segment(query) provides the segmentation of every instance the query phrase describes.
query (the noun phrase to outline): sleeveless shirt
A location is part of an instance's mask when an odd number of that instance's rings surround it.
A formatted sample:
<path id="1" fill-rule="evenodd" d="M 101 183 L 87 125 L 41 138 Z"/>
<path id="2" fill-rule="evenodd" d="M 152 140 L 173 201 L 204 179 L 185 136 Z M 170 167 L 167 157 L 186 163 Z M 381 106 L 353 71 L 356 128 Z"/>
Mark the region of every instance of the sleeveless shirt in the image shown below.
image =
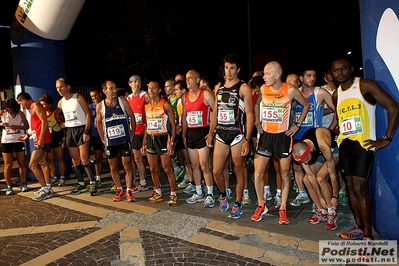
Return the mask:
<path id="1" fill-rule="evenodd" d="M 323 118 L 324 106 L 319 104 L 317 97 L 320 87 L 315 87 L 315 88 L 311 95 L 310 95 L 305 99 L 309 102 L 310 106 L 310 107 L 304 121 L 303 122 L 301 126 L 298 130 L 293 137 L 293 138 L 297 140 L 301 139 L 301 138 L 305 132 L 311 128 L 321 127 L 322 126 Z M 302 104 L 301 106 L 298 102 L 295 107 L 295 117 L 297 122 L 299 118 L 303 109 Z M 298 89 L 301 91 L 302 87 Z"/>
<path id="2" fill-rule="evenodd" d="M 163 134 L 168 133 L 167 128 L 168 115 L 165 113 L 164 108 L 164 104 L 165 100 L 164 99 L 160 99 L 160 100 L 155 106 L 151 106 L 151 104 L 149 103 L 145 105 L 145 111 L 147 123 L 147 125 L 146 129 L 148 134 L 152 135 Z"/>
<path id="3" fill-rule="evenodd" d="M 187 117 L 186 116 L 187 127 L 190 128 L 202 128 L 208 126 L 209 126 L 210 111 L 210 107 L 205 105 L 204 100 L 204 94 L 205 90 L 201 89 L 198 98 L 193 102 L 190 101 L 189 98 L 190 91 L 186 93 L 185 97 L 185 101 L 184 103 L 186 111 Z"/>
<path id="4" fill-rule="evenodd" d="M 42 123 L 38 116 L 34 114 L 31 113 L 30 120 L 30 127 L 33 132 L 34 129 L 36 137 L 36 138 L 33 139 L 33 142 L 36 146 L 37 142 L 38 144 L 39 138 L 43 132 L 42 131 Z M 44 130 L 45 131 L 44 134 L 45 134 L 44 139 L 44 144 L 52 143 L 51 142 L 51 136 L 47 125 Z"/>
<path id="5" fill-rule="evenodd" d="M 20 143 L 22 142 L 18 140 L 18 138 L 21 134 L 20 129 L 12 129 L 9 126 L 13 125 L 21 125 L 22 123 L 22 119 L 20 113 L 18 112 L 14 118 L 11 114 L 7 113 L 9 112 L 4 112 L 2 117 L 1 118 L 3 123 L 7 123 L 10 125 L 8 126 L 9 127 L 4 126 L 2 132 L 1 142 L 4 143 Z"/>
<path id="6" fill-rule="evenodd" d="M 64 114 L 65 120 L 65 127 L 73 127 L 84 126 L 86 123 L 86 115 L 77 99 L 77 93 L 74 93 L 72 97 L 68 100 L 64 98 L 62 98 L 62 110 Z"/>
<path id="7" fill-rule="evenodd" d="M 135 135 L 143 135 L 144 133 L 144 125 L 146 124 L 145 109 L 146 101 L 145 97 L 146 93 L 145 91 L 142 91 L 137 95 L 130 94 L 127 98 L 127 99 L 132 110 L 134 114 L 136 122 L 135 131 Z"/>
<path id="8" fill-rule="evenodd" d="M 292 105 L 288 96 L 288 83 L 283 83 L 282 87 L 279 91 L 275 92 L 271 90 L 270 86 L 264 86 L 264 90 L 261 92 L 262 96 L 262 100 L 260 104 L 260 119 L 263 130 L 268 133 L 275 134 L 285 132 L 289 127 L 291 119 L 291 105 Z"/>
<path id="9" fill-rule="evenodd" d="M 230 88 L 223 86 L 219 87 L 216 94 L 217 100 L 217 123 L 216 128 L 217 132 L 222 132 L 228 134 L 243 134 L 245 130 L 246 123 L 245 108 L 243 100 L 240 98 L 239 91 L 241 86 L 244 82 L 240 80 Z"/>
<path id="10" fill-rule="evenodd" d="M 340 85 L 338 88 L 337 110 L 339 130 L 340 133 L 337 140 L 339 146 L 344 139 L 349 139 L 354 141 L 358 141 L 363 148 L 367 149 L 367 148 L 363 141 L 369 139 L 376 140 L 376 126 L 375 112 L 376 106 L 369 103 L 364 99 L 360 89 L 360 77 L 355 77 L 352 85 L 347 90 L 343 91 Z"/>
<path id="11" fill-rule="evenodd" d="M 96 104 L 94 103 L 90 103 L 88 106 L 91 113 L 92 120 L 91 127 L 91 136 L 96 137 L 100 137 L 97 129 L 96 120 Z"/>
<path id="12" fill-rule="evenodd" d="M 104 140 L 106 146 L 114 146 L 124 144 L 130 142 L 130 132 L 129 128 L 128 117 L 125 112 L 123 104 L 118 96 L 118 101 L 114 107 L 109 107 L 105 104 L 105 100 L 101 101 L 102 107 L 102 114 L 104 130 Z"/>

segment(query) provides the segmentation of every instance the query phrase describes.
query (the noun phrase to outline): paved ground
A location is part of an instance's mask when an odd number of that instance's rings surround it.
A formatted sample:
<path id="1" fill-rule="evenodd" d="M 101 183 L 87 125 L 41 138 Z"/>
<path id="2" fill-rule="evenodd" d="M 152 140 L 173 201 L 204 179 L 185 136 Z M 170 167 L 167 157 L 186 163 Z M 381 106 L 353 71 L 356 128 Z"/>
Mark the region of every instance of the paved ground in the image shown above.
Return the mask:
<path id="1" fill-rule="evenodd" d="M 29 183 L 30 191 L 25 193 L 20 192 L 18 187 L 13 188 L 17 195 L 5 196 L 4 192 L 5 184 L 3 179 L 0 183 L 0 208 L 2 213 L 0 219 L 0 265 L 162 265 L 318 265 L 318 240 L 339 239 L 338 234 L 353 225 L 353 218 L 348 206 L 339 208 L 338 230 L 332 231 L 324 230 L 324 224 L 310 225 L 305 220 L 310 217 L 311 202 L 299 207 L 288 206 L 289 225 L 278 225 L 278 211 L 270 203 L 269 213 L 259 222 L 252 222 L 250 218 L 255 208 L 255 196 L 252 183 L 249 184 L 252 203 L 244 207 L 243 215 L 237 220 L 228 218 L 228 212 L 222 212 L 217 208 L 205 209 L 202 203 L 188 204 L 184 201 L 189 196 L 178 190 L 179 204 L 175 207 L 168 207 L 165 202 L 154 204 L 148 202 L 151 191 L 136 193 L 136 201 L 132 203 L 112 201 L 113 193 L 109 190 L 112 185 L 109 175 L 104 174 L 103 181 L 99 194 L 93 198 L 86 193 L 74 196 L 69 194 L 77 180 L 68 180 L 66 187 L 54 187 L 55 196 L 42 202 L 32 202 L 33 192 L 38 189 L 38 183 Z M 170 195 L 166 180 L 162 178 L 165 196 Z M 290 200 L 296 196 L 292 189 Z M 215 196 L 220 196 L 215 188 Z"/>

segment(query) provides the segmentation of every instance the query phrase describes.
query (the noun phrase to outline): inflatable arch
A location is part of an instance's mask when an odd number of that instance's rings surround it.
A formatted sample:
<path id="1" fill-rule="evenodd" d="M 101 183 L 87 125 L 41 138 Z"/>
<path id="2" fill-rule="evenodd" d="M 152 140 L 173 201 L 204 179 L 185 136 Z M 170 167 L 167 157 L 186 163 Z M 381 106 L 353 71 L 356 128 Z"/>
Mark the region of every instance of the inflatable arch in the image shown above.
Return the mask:
<path id="1" fill-rule="evenodd" d="M 376 80 L 382 87 L 387 92 L 397 101 L 399 97 L 398 87 L 399 83 L 399 22 L 398 18 L 399 12 L 399 1 L 382 0 L 380 1 L 360 1 L 361 32 L 364 74 L 365 77 Z M 373 208 L 373 226 L 380 236 L 386 239 L 399 240 L 399 140 L 399 135 L 397 131 L 390 145 L 387 147 L 377 152 L 372 173 L 370 179 L 370 189 Z M 377 107 L 377 137 L 383 136 L 387 127 L 386 111 L 380 107 Z"/>
<path id="2" fill-rule="evenodd" d="M 73 25 L 85 1 L 83 0 L 21 0 L 16 10 L 14 19 L 11 26 L 11 42 L 13 65 L 14 91 L 16 96 L 21 91 L 29 93 L 34 100 L 38 101 L 39 97 L 44 94 L 50 94 L 56 102 L 60 97 L 55 88 L 55 79 L 65 76 L 64 49 L 65 45 L 64 41 L 68 36 Z M 33 149 L 33 144 L 31 140 L 27 147 L 27 160 L 30 160 L 30 154 Z M 28 170 L 28 180 L 35 180 L 31 172 Z M 70 160 L 66 160 L 67 164 L 67 169 L 70 169 Z M 30 117 L 29 112 L 26 112 L 28 121 Z M 66 158 L 70 158 L 66 151 Z"/>
<path id="3" fill-rule="evenodd" d="M 15 18 L 11 28 L 11 40 L 14 68 L 15 94 L 26 90 L 36 101 L 43 93 L 48 93 L 58 99 L 54 86 L 55 79 L 64 76 L 64 41 L 67 37 L 84 3 L 84 0 L 21 0 L 15 14 Z M 380 0 L 378 1 L 360 1 L 361 30 L 364 73 L 366 78 L 374 79 L 392 96 L 398 101 L 399 67 L 397 59 L 399 55 L 399 2 L 390 0 Z M 399 134 L 396 133 L 391 144 L 386 148 L 377 153 L 373 170 L 370 180 L 370 187 L 373 206 L 373 225 L 379 235 L 387 239 L 394 239 L 399 240 L 399 230 L 397 230 L 399 222 L 399 180 Z M 382 108 L 377 108 L 377 136 L 384 135 L 387 124 L 386 113 Z"/>

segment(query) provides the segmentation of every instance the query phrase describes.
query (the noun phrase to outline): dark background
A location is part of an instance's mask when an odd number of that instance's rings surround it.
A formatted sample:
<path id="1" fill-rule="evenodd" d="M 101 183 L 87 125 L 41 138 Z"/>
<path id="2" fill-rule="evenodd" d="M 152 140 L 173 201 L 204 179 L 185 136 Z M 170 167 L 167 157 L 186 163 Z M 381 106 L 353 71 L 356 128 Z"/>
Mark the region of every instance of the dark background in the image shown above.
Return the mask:
<path id="1" fill-rule="evenodd" d="M 185 73 L 190 69 L 197 69 L 202 75 L 209 76 L 213 82 L 217 82 L 219 69 L 225 54 L 235 52 L 241 55 L 243 62 L 240 77 L 247 81 L 255 70 L 262 70 L 267 61 L 278 60 L 283 66 L 283 77 L 309 66 L 316 68 L 318 72 L 318 83 L 323 85 L 322 74 L 330 65 L 333 56 L 351 51 L 354 63 L 360 69 L 361 63 L 359 4 L 356 0 L 317 1 L 219 0 L 155 0 L 108 0 L 104 1 L 86 0 L 84 5 L 66 41 L 66 76 L 73 85 L 90 86 L 98 86 L 106 79 L 114 79 L 119 87 L 127 87 L 127 79 L 134 74 L 140 74 L 145 81 L 155 78 L 161 81 L 173 77 L 177 73 Z M 0 87 L 13 85 L 12 74 L 12 62 L 10 46 L 10 29 L 0 28 Z M 19 1 L 7 0 L 0 3 L 0 25 L 10 25 Z"/>

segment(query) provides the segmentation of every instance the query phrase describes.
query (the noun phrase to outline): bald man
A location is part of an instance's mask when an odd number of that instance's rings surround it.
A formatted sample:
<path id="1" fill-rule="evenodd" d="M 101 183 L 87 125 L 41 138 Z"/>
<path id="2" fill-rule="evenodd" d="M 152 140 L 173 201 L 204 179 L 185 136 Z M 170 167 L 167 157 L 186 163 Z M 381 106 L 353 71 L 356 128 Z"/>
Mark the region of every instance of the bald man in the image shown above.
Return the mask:
<path id="1" fill-rule="evenodd" d="M 307 220 L 310 224 L 317 224 L 321 221 L 326 221 L 325 230 L 335 230 L 337 226 L 336 223 L 337 218 L 336 209 L 338 205 L 338 193 L 339 188 L 336 167 L 338 160 L 338 149 L 336 141 L 336 135 L 332 130 L 322 127 L 309 129 L 305 132 L 301 140 L 294 144 L 292 152 L 292 156 L 295 161 L 300 164 L 305 172 L 303 181 L 308 191 L 310 197 L 316 206 L 317 210 L 312 217 Z"/>
<path id="2" fill-rule="evenodd" d="M 263 175 L 271 156 L 274 156 L 279 162 L 282 184 L 282 201 L 279 210 L 279 224 L 288 224 L 289 222 L 286 211 L 286 205 L 288 198 L 290 183 L 289 173 L 291 162 L 292 137 L 299 129 L 306 116 L 309 109 L 309 103 L 295 86 L 286 83 L 281 80 L 282 74 L 282 67 L 278 62 L 272 61 L 265 65 L 263 78 L 266 83 L 261 86 L 259 94 L 255 104 L 255 124 L 259 133 L 259 138 L 258 143 L 254 157 L 254 166 L 255 188 L 258 200 L 258 205 L 251 219 L 254 221 L 260 221 L 262 217 L 268 210 L 264 203 L 264 184 Z M 291 110 L 293 101 L 300 103 L 303 107 L 302 113 L 298 117 L 297 121 L 293 123 Z"/>

